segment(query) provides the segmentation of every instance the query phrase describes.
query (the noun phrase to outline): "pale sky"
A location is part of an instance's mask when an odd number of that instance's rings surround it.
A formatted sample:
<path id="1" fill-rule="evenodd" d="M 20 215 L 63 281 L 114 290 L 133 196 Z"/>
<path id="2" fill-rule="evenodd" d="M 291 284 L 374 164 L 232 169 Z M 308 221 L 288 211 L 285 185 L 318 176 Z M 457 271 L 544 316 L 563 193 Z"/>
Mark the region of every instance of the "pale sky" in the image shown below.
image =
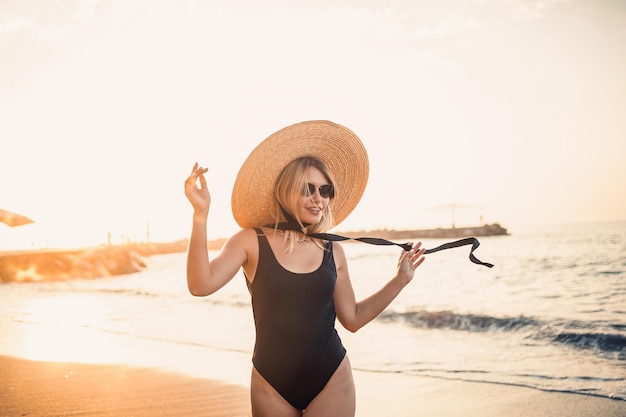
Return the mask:
<path id="1" fill-rule="evenodd" d="M 187 238 L 191 223 L 191 208 L 183 194 L 183 183 L 195 161 L 209 168 L 208 180 L 213 199 L 209 222 L 209 238 L 229 236 L 238 229 L 230 210 L 230 195 L 237 171 L 248 154 L 265 137 L 284 126 L 304 120 L 327 119 L 347 126 L 361 137 L 370 155 L 370 180 L 361 204 L 336 230 L 450 226 L 451 210 L 437 207 L 453 203 L 467 205 L 456 210 L 456 225 L 498 222 L 515 233 L 528 225 L 626 219 L 626 1 L 599 0 L 263 1 L 143 0 L 25 1 L 0 1 L 0 208 L 31 216 L 36 224 L 11 229 L 0 223 L 0 248 L 104 244 L 109 230 L 115 243 L 126 237 L 143 239 L 148 223 L 153 242 Z"/>

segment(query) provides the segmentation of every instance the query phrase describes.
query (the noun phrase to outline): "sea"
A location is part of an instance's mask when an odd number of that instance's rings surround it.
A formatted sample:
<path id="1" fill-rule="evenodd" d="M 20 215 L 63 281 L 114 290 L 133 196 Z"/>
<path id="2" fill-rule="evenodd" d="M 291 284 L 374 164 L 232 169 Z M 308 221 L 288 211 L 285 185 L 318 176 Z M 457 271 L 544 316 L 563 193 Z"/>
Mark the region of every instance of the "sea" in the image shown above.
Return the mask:
<path id="1" fill-rule="evenodd" d="M 399 374 L 406 376 L 485 382 L 604 397 L 626 401 L 626 221 L 614 222 L 534 226 L 511 230 L 508 236 L 481 237 L 475 256 L 496 266 L 490 269 L 470 262 L 468 246 L 429 254 L 409 285 L 379 317 L 354 334 L 336 325 L 356 372 Z M 139 273 L 107 278 L 46 283 L 0 283 L 0 330 L 7 333 L 1 336 L 0 353 L 40 360 L 154 363 L 167 360 L 164 352 L 176 351 L 167 359 L 168 367 L 190 374 L 208 367 L 204 359 L 225 357 L 249 369 L 254 341 L 254 327 L 249 294 L 241 273 L 217 293 L 208 297 L 192 297 L 186 289 L 185 253 L 149 256 L 146 269 Z M 357 299 L 366 297 L 392 278 L 400 249 L 357 242 L 343 242 Z M 438 239 L 422 240 L 425 247 L 432 248 L 447 241 Z M 230 362 L 212 362 L 208 375 Z M 186 352 L 193 352 L 194 360 L 190 363 Z"/>

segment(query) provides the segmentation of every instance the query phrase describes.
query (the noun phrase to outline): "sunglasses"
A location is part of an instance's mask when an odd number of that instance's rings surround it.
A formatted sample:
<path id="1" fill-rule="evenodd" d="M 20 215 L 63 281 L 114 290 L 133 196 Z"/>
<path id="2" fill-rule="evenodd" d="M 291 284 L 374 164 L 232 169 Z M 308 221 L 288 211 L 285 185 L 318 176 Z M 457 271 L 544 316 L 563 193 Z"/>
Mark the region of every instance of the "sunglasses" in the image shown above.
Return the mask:
<path id="1" fill-rule="evenodd" d="M 319 190 L 319 193 L 322 198 L 334 198 L 334 188 L 333 184 L 327 184 L 317 187 L 313 184 L 307 182 L 307 187 L 303 191 L 303 196 L 310 196 L 314 194 L 316 190 Z"/>

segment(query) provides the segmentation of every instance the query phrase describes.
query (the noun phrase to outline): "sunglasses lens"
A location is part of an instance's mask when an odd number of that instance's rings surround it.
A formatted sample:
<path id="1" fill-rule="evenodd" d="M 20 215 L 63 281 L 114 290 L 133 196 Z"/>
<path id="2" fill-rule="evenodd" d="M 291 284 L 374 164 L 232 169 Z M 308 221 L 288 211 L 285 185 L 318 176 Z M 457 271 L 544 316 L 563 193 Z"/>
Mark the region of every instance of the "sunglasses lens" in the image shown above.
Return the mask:
<path id="1" fill-rule="evenodd" d="M 324 198 L 330 198 L 334 196 L 334 188 L 332 184 L 327 184 L 319 187 L 320 195 Z"/>
<path id="2" fill-rule="evenodd" d="M 307 188 L 303 192 L 303 196 L 310 196 L 314 194 L 317 188 L 319 191 L 321 198 L 334 198 L 334 186 L 331 184 L 327 184 L 323 185 L 318 188 L 313 184 L 307 182 Z"/>

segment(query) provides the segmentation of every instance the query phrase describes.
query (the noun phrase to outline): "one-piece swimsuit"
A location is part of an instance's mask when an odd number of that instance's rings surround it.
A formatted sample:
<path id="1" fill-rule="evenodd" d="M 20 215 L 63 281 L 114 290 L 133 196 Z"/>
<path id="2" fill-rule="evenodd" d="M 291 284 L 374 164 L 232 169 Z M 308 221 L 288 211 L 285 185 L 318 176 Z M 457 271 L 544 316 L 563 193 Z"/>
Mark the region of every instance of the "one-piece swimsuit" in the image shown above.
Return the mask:
<path id="1" fill-rule="evenodd" d="M 259 260 L 253 283 L 246 280 L 251 296 L 256 332 L 256 339 L 252 361 L 257 371 L 284 398 L 296 409 L 304 410 L 326 385 L 344 358 L 346 351 L 335 328 L 336 312 L 333 297 L 337 275 L 331 242 L 326 242 L 322 264 L 311 273 L 296 273 L 286 270 L 278 261 L 261 229 L 256 229 L 259 246 Z"/>

